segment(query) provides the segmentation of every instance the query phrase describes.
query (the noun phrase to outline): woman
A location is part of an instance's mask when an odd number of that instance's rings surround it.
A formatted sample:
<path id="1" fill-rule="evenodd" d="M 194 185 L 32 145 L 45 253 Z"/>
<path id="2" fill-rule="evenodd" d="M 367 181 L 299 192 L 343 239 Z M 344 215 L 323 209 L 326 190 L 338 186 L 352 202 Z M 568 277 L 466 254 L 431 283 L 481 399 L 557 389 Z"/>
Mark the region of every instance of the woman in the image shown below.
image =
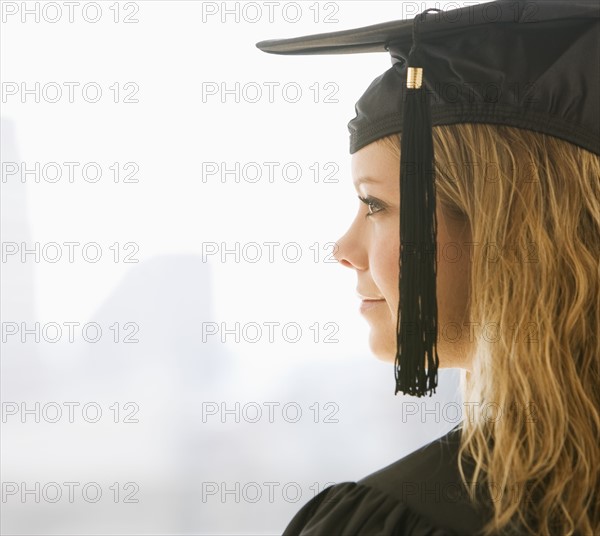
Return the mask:
<path id="1" fill-rule="evenodd" d="M 435 388 L 437 365 L 462 368 L 463 397 L 473 411 L 452 432 L 358 482 L 344 482 L 328 487 L 301 508 L 283 535 L 370 534 L 440 535 L 445 534 L 600 534 L 600 509 L 598 505 L 600 414 L 600 157 L 599 18 L 597 2 L 510 2 L 502 0 L 452 11 L 445 21 L 416 16 L 415 25 L 401 21 L 352 30 L 257 44 L 263 51 L 288 54 L 389 51 L 394 66 L 372 83 L 356 105 L 357 116 L 350 122 L 353 179 L 360 200 L 359 209 L 346 234 L 337 241 L 336 260 L 357 272 L 357 290 L 363 299 L 361 311 L 370 324 L 370 348 L 379 359 L 399 362 L 398 389 L 419 396 Z M 469 80 L 496 81 L 500 96 L 493 102 L 482 92 L 461 93 L 453 103 L 435 84 Z M 401 321 L 415 312 L 418 342 L 422 343 L 433 325 L 436 345 L 402 352 Z M 431 229 L 436 240 L 432 265 L 405 249 L 407 235 L 423 238 L 424 250 Z M 407 89 L 405 99 L 394 98 L 419 65 L 432 102 Z M 427 161 L 434 156 L 433 190 L 428 190 Z M 511 79 L 524 82 L 525 94 L 509 90 Z M 489 6 L 500 9 L 500 17 L 489 21 Z M 423 262 L 425 276 L 414 269 L 416 257 Z M 433 274 L 436 288 L 431 301 L 429 274 Z M 463 328 L 445 337 L 448 326 Z M 421 171 L 409 177 L 410 164 Z"/>

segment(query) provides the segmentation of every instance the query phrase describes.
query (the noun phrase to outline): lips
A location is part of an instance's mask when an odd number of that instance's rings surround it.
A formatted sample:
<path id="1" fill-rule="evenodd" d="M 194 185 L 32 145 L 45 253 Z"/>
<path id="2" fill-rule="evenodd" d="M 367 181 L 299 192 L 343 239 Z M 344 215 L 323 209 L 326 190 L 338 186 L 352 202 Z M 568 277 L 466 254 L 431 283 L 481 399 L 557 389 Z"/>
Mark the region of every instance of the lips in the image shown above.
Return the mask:
<path id="1" fill-rule="evenodd" d="M 364 301 L 379 301 L 384 299 L 385 298 L 379 297 L 369 296 L 360 292 L 357 291 L 357 294 L 360 299 Z"/>
<path id="2" fill-rule="evenodd" d="M 374 308 L 383 303 L 385 303 L 385 299 L 363 299 L 360 304 L 360 312 L 363 313 L 373 308 Z"/>

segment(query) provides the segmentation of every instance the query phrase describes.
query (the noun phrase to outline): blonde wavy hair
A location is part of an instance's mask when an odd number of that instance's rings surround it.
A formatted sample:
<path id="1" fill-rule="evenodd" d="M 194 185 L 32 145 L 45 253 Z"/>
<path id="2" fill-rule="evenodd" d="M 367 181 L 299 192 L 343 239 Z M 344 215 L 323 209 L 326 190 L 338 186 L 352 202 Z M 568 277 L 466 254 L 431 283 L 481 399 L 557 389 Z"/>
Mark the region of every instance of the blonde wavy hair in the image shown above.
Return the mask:
<path id="1" fill-rule="evenodd" d="M 437 201 L 443 209 L 469 223 L 472 239 L 469 316 L 471 321 L 498 326 L 497 337 L 477 337 L 474 343 L 472 372 L 462 371 L 461 388 L 464 401 L 498 408 L 495 420 L 476 413 L 463 421 L 459 457 L 460 476 L 472 500 L 478 501 L 476 489 L 480 483 L 493 499 L 491 516 L 483 531 L 486 536 L 516 527 L 536 535 L 600 534 L 600 518 L 597 491 L 600 486 L 600 366 L 600 158 L 589 151 L 549 135 L 503 125 L 479 124 L 459 124 L 433 127 Z M 400 137 L 396 134 L 377 140 L 399 157 Z M 468 481 L 463 468 L 463 459 L 470 459 L 475 470 Z M 501 254 L 490 257 L 480 244 L 501 247 Z"/>

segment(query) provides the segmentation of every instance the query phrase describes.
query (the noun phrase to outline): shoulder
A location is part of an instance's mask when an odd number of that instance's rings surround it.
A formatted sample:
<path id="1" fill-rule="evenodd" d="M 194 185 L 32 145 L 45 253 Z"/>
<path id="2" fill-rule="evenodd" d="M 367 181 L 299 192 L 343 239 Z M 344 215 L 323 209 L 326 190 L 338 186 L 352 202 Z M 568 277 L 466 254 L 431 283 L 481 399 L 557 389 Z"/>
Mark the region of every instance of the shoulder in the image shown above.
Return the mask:
<path id="1" fill-rule="evenodd" d="M 326 488 L 304 505 L 296 514 L 283 532 L 283 536 L 352 535 L 373 535 L 398 536 L 402 535 L 421 536 L 454 536 L 454 533 L 434 526 L 429 521 L 413 511 L 404 504 L 374 488 L 354 482 L 342 482 Z"/>
<path id="2" fill-rule="evenodd" d="M 367 485 L 404 504 L 417 514 L 423 516 L 436 526 L 440 526 L 458 534 L 475 534 L 479 532 L 490 514 L 489 502 L 485 500 L 481 487 L 477 488 L 483 501 L 481 506 L 477 506 L 472 503 L 462 482 L 458 466 L 458 453 L 460 445 L 460 428 L 456 427 L 448 433 L 384 468 L 358 481 L 362 485 Z M 469 462 L 462 462 L 468 482 L 473 466 Z"/>
<path id="3" fill-rule="evenodd" d="M 461 431 L 456 427 L 451 432 L 384 468 L 356 482 L 343 482 L 328 487 L 305 504 L 297 513 L 287 527 L 284 536 L 300 535 L 305 536 L 332 534 L 350 535 L 361 534 L 432 536 L 467 534 L 477 534 L 484 524 L 486 512 L 473 507 L 463 489 L 458 468 L 458 450 Z"/>
<path id="4" fill-rule="evenodd" d="M 416 484 L 435 481 L 455 480 L 458 469 L 458 452 L 460 444 L 460 430 L 457 426 L 445 435 L 433 441 L 395 462 L 361 479 L 359 483 L 376 486 L 404 500 L 406 494 L 401 492 L 411 489 Z M 397 487 L 397 483 L 404 483 L 401 487 Z"/>

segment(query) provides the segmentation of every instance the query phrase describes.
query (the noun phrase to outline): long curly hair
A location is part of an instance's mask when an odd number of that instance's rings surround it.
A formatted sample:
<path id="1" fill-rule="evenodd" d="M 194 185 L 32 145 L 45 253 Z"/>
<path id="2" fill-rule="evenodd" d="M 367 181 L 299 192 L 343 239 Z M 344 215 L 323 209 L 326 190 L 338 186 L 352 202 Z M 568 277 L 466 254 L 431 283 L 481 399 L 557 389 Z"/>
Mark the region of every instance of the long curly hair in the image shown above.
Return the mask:
<path id="1" fill-rule="evenodd" d="M 461 372 L 462 399 L 479 407 L 495 407 L 495 418 L 478 411 L 463 420 L 458 464 L 464 484 L 472 500 L 478 501 L 477 489 L 481 483 L 492 499 L 490 519 L 484 529 L 485 536 L 517 528 L 535 535 L 600 534 L 600 518 L 597 491 L 600 485 L 600 156 L 553 136 L 503 125 L 479 124 L 433 126 L 437 202 L 446 210 L 465 219 L 471 229 L 469 320 L 482 326 L 494 326 L 493 336 L 477 336 L 473 342 L 472 369 Z M 397 133 L 378 141 L 399 157 L 400 137 Z M 467 458 L 473 462 L 474 471 L 468 479 L 462 465 Z"/>

